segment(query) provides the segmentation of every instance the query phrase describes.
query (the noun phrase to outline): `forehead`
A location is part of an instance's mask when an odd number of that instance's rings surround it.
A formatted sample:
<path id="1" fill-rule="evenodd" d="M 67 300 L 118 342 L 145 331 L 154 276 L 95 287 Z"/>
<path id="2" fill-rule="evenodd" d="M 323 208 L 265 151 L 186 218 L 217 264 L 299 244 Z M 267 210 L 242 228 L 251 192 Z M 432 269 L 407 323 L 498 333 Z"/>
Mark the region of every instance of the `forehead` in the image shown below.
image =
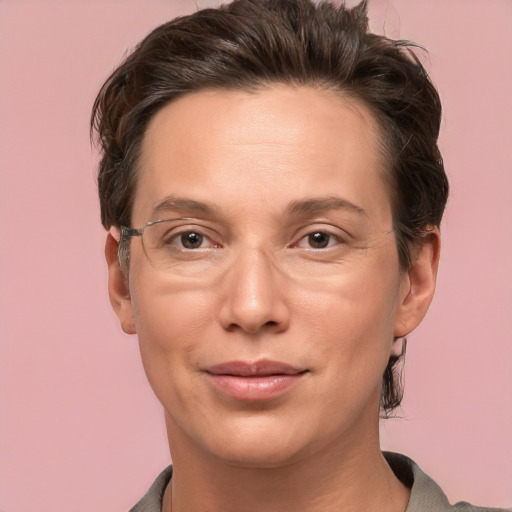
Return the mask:
<path id="1" fill-rule="evenodd" d="M 373 116 L 364 105 L 337 92 L 306 87 L 283 86 L 265 88 L 252 92 L 208 90 L 188 94 L 168 104 L 158 112 L 150 122 L 143 139 L 133 217 L 135 223 L 151 221 L 152 210 L 162 199 L 170 195 L 188 198 L 227 208 L 283 209 L 291 202 L 316 197 L 341 197 L 365 209 L 374 210 L 387 217 L 390 203 L 383 178 L 384 160 L 381 155 L 379 128 Z"/>

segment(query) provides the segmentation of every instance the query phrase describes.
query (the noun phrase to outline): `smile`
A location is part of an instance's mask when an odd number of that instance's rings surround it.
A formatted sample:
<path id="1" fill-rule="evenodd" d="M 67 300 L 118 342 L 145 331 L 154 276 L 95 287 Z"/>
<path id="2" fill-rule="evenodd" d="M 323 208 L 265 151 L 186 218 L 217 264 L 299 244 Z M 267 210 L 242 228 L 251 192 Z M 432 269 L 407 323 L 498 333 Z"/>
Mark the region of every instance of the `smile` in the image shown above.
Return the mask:
<path id="1" fill-rule="evenodd" d="M 264 401 L 277 397 L 296 384 L 305 376 L 308 370 L 295 368 L 287 364 L 274 361 L 262 360 L 254 363 L 250 363 L 242 361 L 232 361 L 210 367 L 205 370 L 208 377 L 215 388 L 223 394 L 238 400 L 249 401 Z"/>

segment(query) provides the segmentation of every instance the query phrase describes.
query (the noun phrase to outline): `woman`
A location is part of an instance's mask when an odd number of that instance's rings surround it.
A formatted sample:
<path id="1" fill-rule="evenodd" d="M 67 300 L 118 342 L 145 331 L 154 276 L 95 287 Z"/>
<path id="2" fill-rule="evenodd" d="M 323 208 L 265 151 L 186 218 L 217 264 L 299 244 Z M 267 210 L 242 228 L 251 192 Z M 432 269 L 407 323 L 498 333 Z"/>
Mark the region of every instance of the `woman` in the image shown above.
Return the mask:
<path id="1" fill-rule="evenodd" d="M 449 189 L 437 143 L 441 114 L 439 98 L 425 71 L 405 44 L 368 33 L 365 2 L 352 10 L 301 0 L 240 1 L 173 21 L 155 29 L 108 79 L 96 99 L 92 118 L 102 149 L 99 186 L 103 225 L 109 230 L 106 244 L 110 299 L 125 332 L 138 335 L 146 374 L 164 409 L 173 467 L 165 470 L 133 511 L 287 511 L 378 510 L 383 511 L 478 510 L 464 503 L 451 507 L 439 487 L 405 456 L 381 453 L 378 432 L 379 411 L 385 415 L 398 406 L 402 397 L 396 367 L 405 348 L 405 337 L 421 322 L 433 297 L 440 251 L 439 228 Z"/>

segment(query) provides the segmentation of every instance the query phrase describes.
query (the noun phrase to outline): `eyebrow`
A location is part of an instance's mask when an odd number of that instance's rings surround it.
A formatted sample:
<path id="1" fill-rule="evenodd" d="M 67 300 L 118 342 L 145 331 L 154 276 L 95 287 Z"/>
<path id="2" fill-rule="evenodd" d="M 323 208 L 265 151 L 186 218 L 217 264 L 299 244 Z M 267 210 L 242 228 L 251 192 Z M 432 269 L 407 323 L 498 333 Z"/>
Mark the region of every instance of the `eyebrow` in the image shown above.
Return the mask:
<path id="1" fill-rule="evenodd" d="M 214 208 L 211 206 L 203 202 L 187 198 L 182 198 L 171 195 L 166 197 L 162 200 L 153 208 L 152 215 L 153 216 L 163 211 L 174 210 L 189 212 L 194 213 L 210 214 L 214 212 Z"/>
<path id="2" fill-rule="evenodd" d="M 331 210 L 346 210 L 351 211 L 363 216 L 368 216 L 367 210 L 345 199 L 333 196 L 328 197 L 310 198 L 302 200 L 294 200 L 286 207 L 285 212 L 290 215 L 305 215 L 309 214 L 320 213 Z M 188 198 L 183 198 L 171 195 L 162 200 L 153 208 L 152 217 L 163 211 L 175 210 L 193 213 L 210 214 L 214 213 L 217 209 L 206 203 Z"/>
<path id="3" fill-rule="evenodd" d="M 320 213 L 330 210 L 346 210 L 351 211 L 363 216 L 368 217 L 368 212 L 363 208 L 345 199 L 333 196 L 328 197 L 310 198 L 303 200 L 292 201 L 286 209 L 287 213 L 294 215 Z"/>

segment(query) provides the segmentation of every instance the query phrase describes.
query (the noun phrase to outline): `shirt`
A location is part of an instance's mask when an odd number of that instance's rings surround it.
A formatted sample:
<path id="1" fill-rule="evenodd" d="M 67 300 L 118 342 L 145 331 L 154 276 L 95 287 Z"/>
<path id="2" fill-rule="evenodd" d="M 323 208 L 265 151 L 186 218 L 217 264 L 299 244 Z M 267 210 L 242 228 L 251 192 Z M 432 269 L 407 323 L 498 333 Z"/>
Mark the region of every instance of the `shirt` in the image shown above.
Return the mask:
<path id="1" fill-rule="evenodd" d="M 451 505 L 441 488 L 427 475 L 422 471 L 416 463 L 404 455 L 388 452 L 383 453 L 394 474 L 411 490 L 410 498 L 405 512 L 512 512 L 512 509 L 500 509 L 474 506 L 465 502 L 461 502 Z M 172 477 L 172 466 L 169 466 L 159 475 L 143 498 L 132 508 L 129 512 L 161 512 L 163 496 L 166 488 Z"/>

